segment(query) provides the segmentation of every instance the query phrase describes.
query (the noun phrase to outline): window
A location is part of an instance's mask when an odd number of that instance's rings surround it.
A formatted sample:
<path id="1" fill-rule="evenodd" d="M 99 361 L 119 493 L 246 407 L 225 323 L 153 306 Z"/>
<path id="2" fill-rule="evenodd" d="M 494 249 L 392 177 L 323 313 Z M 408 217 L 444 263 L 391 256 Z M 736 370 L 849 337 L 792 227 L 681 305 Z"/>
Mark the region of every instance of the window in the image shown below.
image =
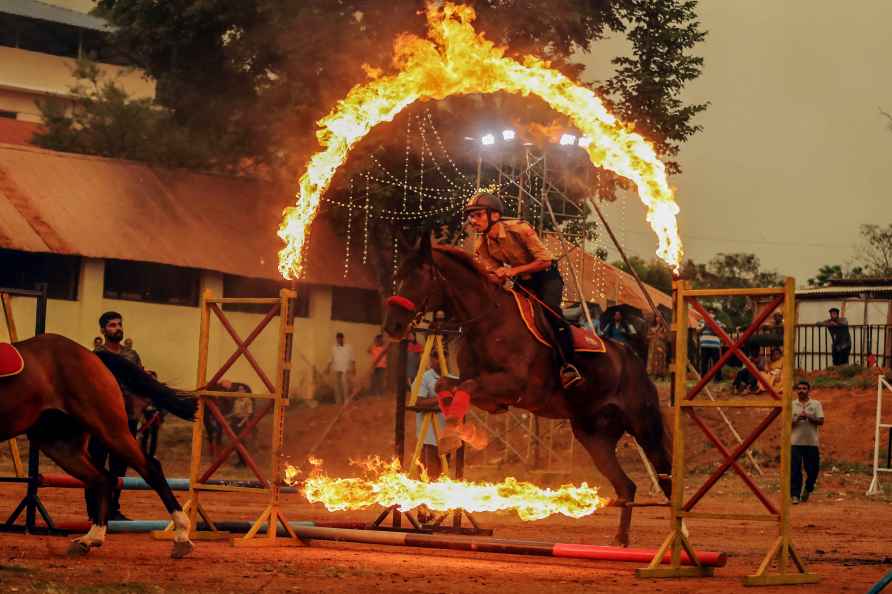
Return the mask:
<path id="1" fill-rule="evenodd" d="M 380 325 L 382 321 L 382 303 L 378 291 L 362 289 L 341 287 L 333 287 L 331 319 L 342 321 Z"/>
<path id="2" fill-rule="evenodd" d="M 200 270 L 155 263 L 118 260 L 106 260 L 104 278 L 104 298 L 118 299 L 177 305 L 197 306 L 200 286 Z"/>
<path id="3" fill-rule="evenodd" d="M 78 286 L 81 260 L 80 256 L 74 256 L 40 253 L 34 253 L 0 249 L 0 287 L 30 290 L 36 290 L 39 283 L 47 283 L 47 297 L 55 299 L 76 300 L 78 295 Z"/>
<path id="4" fill-rule="evenodd" d="M 0 118 L 2 118 L 13 119 L 13 120 L 17 119 L 18 113 L 18 112 L 0 109 Z"/>
<path id="5" fill-rule="evenodd" d="M 290 288 L 290 282 L 244 277 L 235 275 L 223 274 L 223 298 L 255 298 L 278 297 L 281 288 Z M 297 290 L 298 294 L 295 307 L 295 316 L 303 318 L 309 317 L 309 302 L 307 286 L 299 286 Z M 224 311 L 232 311 L 263 314 L 269 312 L 271 306 L 263 304 L 223 304 Z"/>

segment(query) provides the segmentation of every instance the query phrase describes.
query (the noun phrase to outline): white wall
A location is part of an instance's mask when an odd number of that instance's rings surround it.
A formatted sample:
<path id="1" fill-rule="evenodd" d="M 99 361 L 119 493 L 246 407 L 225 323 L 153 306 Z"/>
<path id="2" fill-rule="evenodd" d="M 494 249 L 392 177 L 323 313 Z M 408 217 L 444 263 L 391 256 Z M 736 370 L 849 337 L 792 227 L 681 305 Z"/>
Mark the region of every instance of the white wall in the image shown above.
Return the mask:
<path id="1" fill-rule="evenodd" d="M 162 381 L 186 389 L 196 388 L 200 308 L 110 299 L 103 298 L 103 260 L 83 259 L 77 301 L 50 299 L 47 308 L 47 332 L 62 334 L 91 349 L 94 337 L 99 335 L 98 318 L 105 310 L 119 311 L 124 319 L 125 337 L 131 338 L 146 368 L 155 370 Z M 291 393 L 298 395 L 309 389 L 312 376 L 309 369 L 314 365 L 322 372 L 326 366 L 335 334 L 340 331 L 353 346 L 359 367 L 371 364 L 366 350 L 380 329 L 377 325 L 331 321 L 331 287 L 310 287 L 310 314 L 308 318 L 296 318 L 293 345 Z M 271 381 L 275 382 L 275 375 L 279 317 L 273 319 L 251 346 L 251 351 Z M 221 366 L 236 349 L 235 343 L 212 313 L 210 330 L 208 378 Z M 34 335 L 35 299 L 13 298 L 13 307 L 19 338 L 23 339 Z M 256 391 L 265 391 L 262 383 L 243 356 L 224 377 L 249 384 Z M 260 314 L 224 312 L 243 341 L 264 316 Z M 201 280 L 201 288 L 212 290 L 215 296 L 222 296 L 222 274 L 204 271 Z M 5 325 L 0 321 L 0 341 L 9 340 Z"/>
<path id="2" fill-rule="evenodd" d="M 829 308 L 834 307 L 839 308 L 842 316 L 847 318 L 849 325 L 863 325 L 865 321 L 865 302 L 857 298 L 830 298 L 823 300 L 797 300 L 798 324 L 813 324 L 829 318 Z M 867 304 L 867 324 L 888 324 L 889 316 L 890 300 L 869 300 Z"/>

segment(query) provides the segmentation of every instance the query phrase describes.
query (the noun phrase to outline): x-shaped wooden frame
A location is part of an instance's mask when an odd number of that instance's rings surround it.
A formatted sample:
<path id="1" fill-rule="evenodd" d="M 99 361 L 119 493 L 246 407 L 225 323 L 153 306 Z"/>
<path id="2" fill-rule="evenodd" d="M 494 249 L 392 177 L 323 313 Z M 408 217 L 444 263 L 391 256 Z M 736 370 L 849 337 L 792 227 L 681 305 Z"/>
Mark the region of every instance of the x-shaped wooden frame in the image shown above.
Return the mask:
<path id="1" fill-rule="evenodd" d="M 720 466 L 712 472 L 703 484 L 684 505 L 684 511 L 690 511 L 731 467 L 771 514 L 775 515 L 779 513 L 775 505 L 762 491 L 737 461 L 773 422 L 781 412 L 780 407 L 774 407 L 767 416 L 733 451 L 729 451 L 718 437 L 704 422 L 692 408 L 684 408 L 686 412 L 723 456 L 724 460 Z M 740 337 L 734 342 L 695 297 L 688 302 L 703 318 L 706 325 L 718 336 L 728 349 L 687 394 L 685 401 L 693 401 L 735 353 L 743 364 L 765 388 L 774 401 L 781 402 L 781 398 L 771 385 L 767 383 L 755 364 L 746 356 L 741 349 L 767 318 L 785 300 L 782 294 L 772 300 L 752 322 Z"/>
<path id="2" fill-rule="evenodd" d="M 264 487 L 269 487 L 269 481 L 259 469 L 254 459 L 244 445 L 244 441 L 264 417 L 274 409 L 275 403 L 272 399 L 263 407 L 255 413 L 237 435 L 215 402 L 207 396 L 202 396 L 206 411 L 210 412 L 220 426 L 230 442 L 222 451 L 218 452 L 208 468 L 203 472 L 198 482 L 206 483 L 225 462 L 233 451 L 237 451 L 245 463 L 252 471 Z M 240 357 L 244 356 L 270 393 L 275 393 L 276 388 L 248 348 L 279 312 L 280 308 L 278 304 L 273 305 L 264 317 L 247 337 L 243 340 L 216 303 L 208 303 L 208 309 L 215 314 L 221 324 L 236 344 L 236 349 L 208 382 L 208 386 L 216 384 Z"/>

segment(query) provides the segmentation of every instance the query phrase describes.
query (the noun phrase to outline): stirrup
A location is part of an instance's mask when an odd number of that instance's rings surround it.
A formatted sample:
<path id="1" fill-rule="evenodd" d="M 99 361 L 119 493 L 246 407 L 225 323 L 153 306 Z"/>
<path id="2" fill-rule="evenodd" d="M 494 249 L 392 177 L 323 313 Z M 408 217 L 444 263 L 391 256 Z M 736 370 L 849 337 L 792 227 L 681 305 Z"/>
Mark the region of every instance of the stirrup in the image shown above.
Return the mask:
<path id="1" fill-rule="evenodd" d="M 576 366 L 570 363 L 565 363 L 560 370 L 560 380 L 563 388 L 568 389 L 573 387 L 584 381 L 584 379 Z"/>

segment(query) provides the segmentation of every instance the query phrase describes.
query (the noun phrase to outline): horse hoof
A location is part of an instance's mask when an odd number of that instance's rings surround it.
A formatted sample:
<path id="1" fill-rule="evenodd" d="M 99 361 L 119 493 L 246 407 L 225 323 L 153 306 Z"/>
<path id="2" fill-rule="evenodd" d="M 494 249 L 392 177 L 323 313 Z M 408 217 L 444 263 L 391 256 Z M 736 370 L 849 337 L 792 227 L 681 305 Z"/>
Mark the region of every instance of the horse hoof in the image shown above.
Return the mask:
<path id="1" fill-rule="evenodd" d="M 185 541 L 183 542 L 174 542 L 173 548 L 171 552 L 171 558 L 175 559 L 179 559 L 183 558 L 187 556 L 192 552 L 194 548 L 194 544 L 190 541 Z"/>
<path id="2" fill-rule="evenodd" d="M 82 542 L 78 541 L 72 541 L 69 545 L 67 552 L 67 556 L 72 557 L 81 557 L 85 556 L 89 553 L 90 547 L 86 544 Z"/>

